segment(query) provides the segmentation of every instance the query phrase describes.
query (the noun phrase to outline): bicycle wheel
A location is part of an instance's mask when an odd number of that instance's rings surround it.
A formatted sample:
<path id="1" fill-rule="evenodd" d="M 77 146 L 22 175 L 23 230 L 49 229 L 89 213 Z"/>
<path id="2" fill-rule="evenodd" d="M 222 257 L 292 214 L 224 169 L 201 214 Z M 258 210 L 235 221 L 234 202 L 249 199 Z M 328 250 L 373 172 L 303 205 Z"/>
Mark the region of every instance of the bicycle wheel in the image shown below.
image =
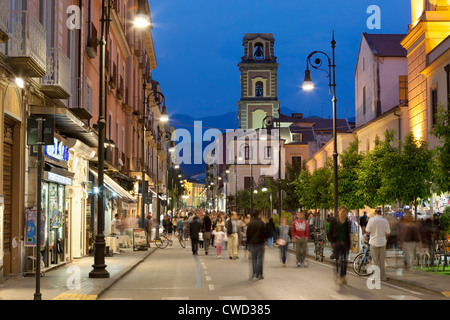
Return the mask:
<path id="1" fill-rule="evenodd" d="M 179 242 L 182 248 L 185 248 L 186 246 L 186 244 L 184 240 L 183 240 L 181 236 L 179 238 Z"/>
<path id="2" fill-rule="evenodd" d="M 371 258 L 370 254 L 365 255 L 364 253 L 359 253 L 361 254 L 357 255 L 353 261 L 353 269 L 357 275 L 362 276 L 368 276 L 372 274 L 367 272 L 367 269 L 370 264 Z"/>
<path id="3" fill-rule="evenodd" d="M 155 239 L 155 243 L 158 248 L 163 249 L 167 247 L 169 243 L 169 239 L 168 239 L 164 236 L 160 236 L 159 239 Z"/>

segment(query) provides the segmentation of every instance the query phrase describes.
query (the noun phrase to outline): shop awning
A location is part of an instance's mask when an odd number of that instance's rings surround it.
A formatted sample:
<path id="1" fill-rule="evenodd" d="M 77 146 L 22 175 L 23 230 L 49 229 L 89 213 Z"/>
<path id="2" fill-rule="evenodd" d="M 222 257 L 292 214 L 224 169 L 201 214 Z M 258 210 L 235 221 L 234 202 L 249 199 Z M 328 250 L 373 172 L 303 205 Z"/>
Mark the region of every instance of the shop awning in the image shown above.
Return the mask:
<path id="1" fill-rule="evenodd" d="M 30 110 L 32 115 L 38 115 L 43 116 L 50 119 L 54 119 L 56 127 L 60 134 L 70 137 L 78 139 L 90 147 L 98 147 L 98 137 L 96 132 L 82 121 L 66 107 L 51 107 L 39 105 L 31 105 Z"/>
<path id="2" fill-rule="evenodd" d="M 116 192 L 119 197 L 124 201 L 129 203 L 133 203 L 137 202 L 137 199 L 135 198 L 130 194 L 111 178 L 106 174 L 104 174 L 104 183 L 115 192 Z M 97 178 L 98 178 L 98 174 L 96 170 L 92 169 L 89 169 L 92 174 Z"/>

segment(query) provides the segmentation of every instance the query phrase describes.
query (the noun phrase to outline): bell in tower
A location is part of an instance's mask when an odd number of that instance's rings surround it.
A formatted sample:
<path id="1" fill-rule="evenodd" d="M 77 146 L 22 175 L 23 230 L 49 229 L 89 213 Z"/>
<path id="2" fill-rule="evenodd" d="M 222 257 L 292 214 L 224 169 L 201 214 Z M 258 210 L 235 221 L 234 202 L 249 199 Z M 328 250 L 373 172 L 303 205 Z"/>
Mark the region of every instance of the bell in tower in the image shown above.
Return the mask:
<path id="1" fill-rule="evenodd" d="M 277 59 L 274 55 L 274 39 L 273 34 L 267 33 L 249 33 L 244 35 L 243 43 L 244 51 L 244 55 L 238 65 L 241 75 L 241 98 L 238 102 L 239 120 L 239 128 L 244 130 L 262 128 L 263 119 L 267 116 L 279 117 L 280 107 L 280 103 L 277 96 L 277 76 L 278 66 Z"/>

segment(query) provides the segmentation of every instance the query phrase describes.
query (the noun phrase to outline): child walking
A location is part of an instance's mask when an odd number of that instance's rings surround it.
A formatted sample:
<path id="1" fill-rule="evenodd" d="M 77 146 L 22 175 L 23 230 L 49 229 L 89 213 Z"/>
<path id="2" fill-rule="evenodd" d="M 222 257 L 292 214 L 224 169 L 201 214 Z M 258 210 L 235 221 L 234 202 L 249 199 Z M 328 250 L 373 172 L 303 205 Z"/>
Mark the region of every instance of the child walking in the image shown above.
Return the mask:
<path id="1" fill-rule="evenodd" d="M 221 226 L 217 225 L 216 228 L 213 233 L 215 241 L 214 241 L 216 248 L 216 254 L 218 259 L 221 258 L 222 247 L 224 242 L 225 234 L 222 230 Z"/>

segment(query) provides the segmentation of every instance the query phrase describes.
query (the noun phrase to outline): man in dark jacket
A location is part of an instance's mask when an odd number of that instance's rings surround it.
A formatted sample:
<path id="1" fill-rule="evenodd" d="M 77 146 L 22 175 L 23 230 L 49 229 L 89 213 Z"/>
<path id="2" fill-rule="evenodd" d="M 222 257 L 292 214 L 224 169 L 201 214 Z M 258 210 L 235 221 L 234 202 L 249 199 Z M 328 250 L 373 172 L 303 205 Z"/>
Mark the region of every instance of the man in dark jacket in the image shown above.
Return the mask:
<path id="1" fill-rule="evenodd" d="M 199 231 L 200 233 L 202 225 L 200 224 L 198 216 L 194 216 L 193 220 L 189 225 L 189 231 L 193 255 L 197 255 L 198 253 Z"/>
<path id="2" fill-rule="evenodd" d="M 253 219 L 248 223 L 247 228 L 247 241 L 249 248 L 251 256 L 252 262 L 252 273 L 251 280 L 255 279 L 264 280 L 263 273 L 264 245 L 267 238 L 267 233 L 265 223 L 261 220 L 261 216 L 258 210 L 253 214 Z"/>
<path id="3" fill-rule="evenodd" d="M 339 278 L 339 283 L 342 285 L 346 284 L 346 274 L 348 257 L 348 253 L 350 249 L 351 242 L 350 241 L 350 223 L 347 216 L 349 211 L 346 207 L 343 206 L 338 209 L 338 216 L 331 222 L 330 229 L 330 241 L 333 246 L 333 251 L 335 255 L 336 261 L 336 274 Z"/>

